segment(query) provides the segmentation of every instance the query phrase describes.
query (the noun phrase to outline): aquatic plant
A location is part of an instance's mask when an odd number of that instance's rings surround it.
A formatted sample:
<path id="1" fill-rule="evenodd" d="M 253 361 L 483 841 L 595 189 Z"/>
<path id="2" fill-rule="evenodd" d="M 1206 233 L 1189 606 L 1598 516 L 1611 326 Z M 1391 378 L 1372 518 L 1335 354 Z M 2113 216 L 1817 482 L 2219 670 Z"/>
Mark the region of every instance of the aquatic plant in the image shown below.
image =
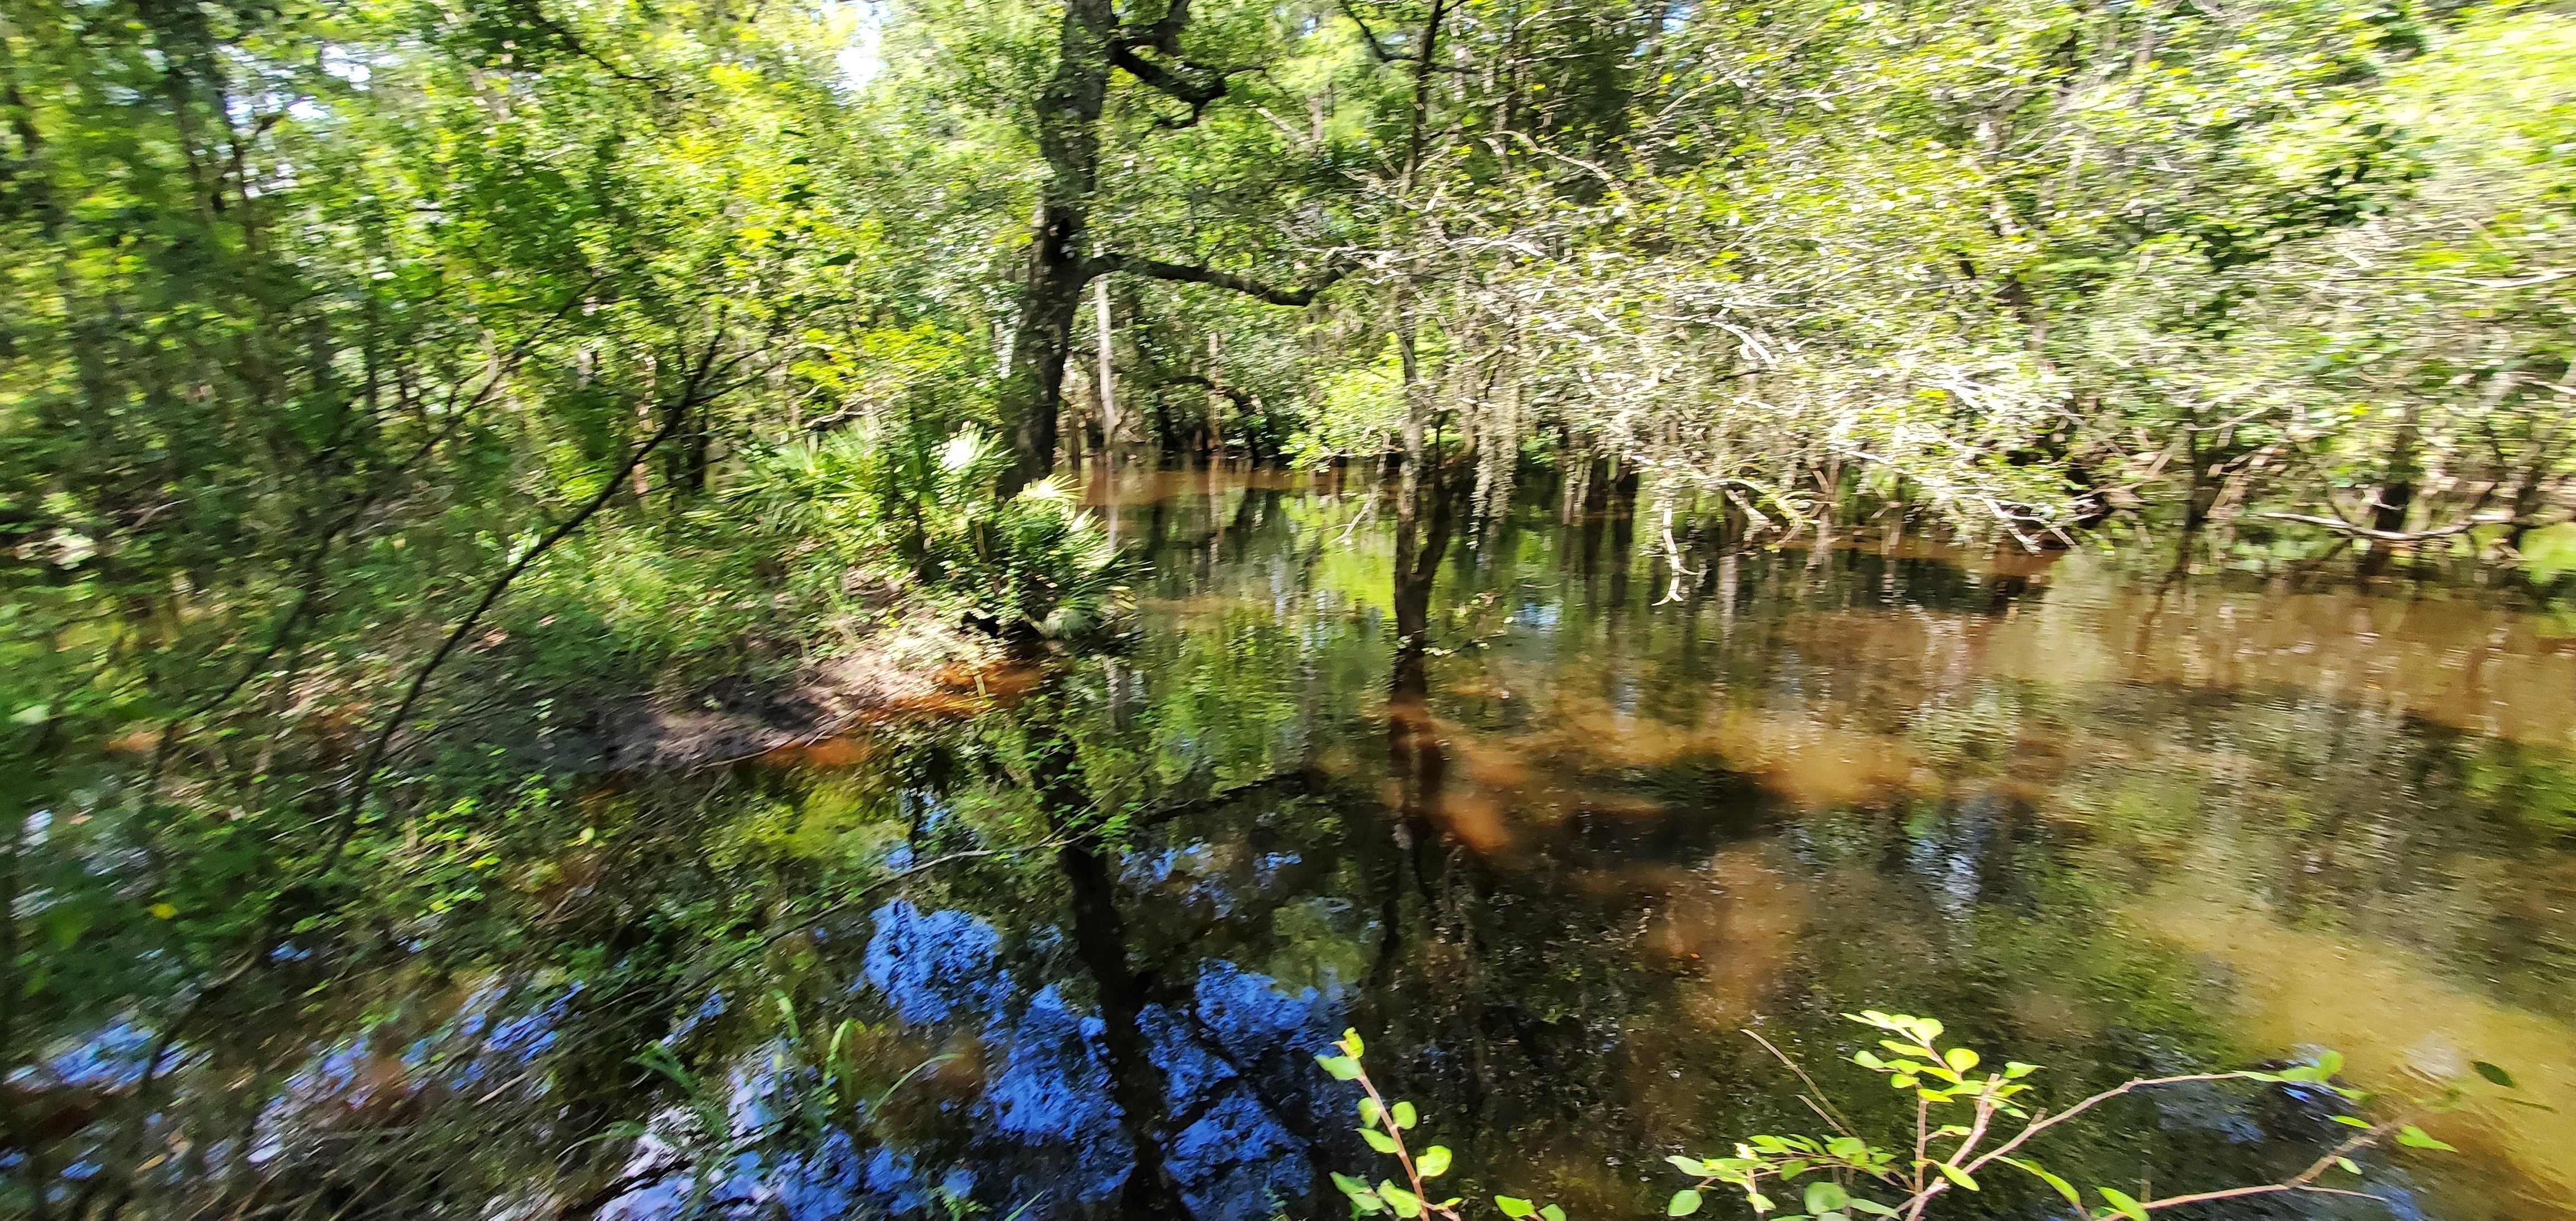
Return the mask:
<path id="1" fill-rule="evenodd" d="M 2312 1062 L 2274 1071 L 2240 1070 L 2133 1079 L 2054 1111 L 2034 1103 L 2028 1079 L 2040 1066 L 2017 1061 L 1979 1073 L 1986 1060 L 1970 1047 L 1940 1044 L 1946 1029 L 1935 1019 L 1872 1010 L 1845 1017 L 1891 1036 L 1878 1041 L 1890 1056 L 1863 1049 L 1850 1058 L 1917 1102 L 1909 1144 L 1891 1148 L 1866 1138 L 1801 1067 L 1759 1035 L 1753 1035 L 1812 1091 L 1800 1098 L 1835 1131 L 1831 1136 L 1753 1134 L 1720 1157 L 1672 1156 L 1664 1159 L 1692 1181 L 1670 1196 L 1665 1214 L 1678 1218 L 1701 1213 L 1712 1188 L 1732 1188 L 1762 1221 L 1843 1221 L 1873 1216 L 1917 1221 L 1945 1193 L 1982 1191 L 1979 1175 L 1999 1166 L 2038 1179 L 2090 1221 L 2147 1221 L 2150 1212 L 2227 1199 L 2296 1193 L 2382 1199 L 2364 1191 L 2329 1185 L 2327 1175 L 2362 1173 L 2351 1155 L 2388 1141 L 2410 1148 L 2457 1151 L 2417 1126 L 2416 1115 L 2453 1109 L 2468 1096 L 2462 1083 L 2445 1083 L 2431 1096 L 2412 1098 L 2379 1121 L 2339 1112 L 2329 1118 L 2355 1131 L 2292 1176 L 2277 1181 L 2143 1199 L 2110 1185 L 2092 1184 L 2090 1196 L 2031 1156 L 2029 1146 L 2041 1135 L 2132 1092 L 2195 1083 L 2248 1082 L 2321 1091 L 2349 1107 L 2371 1100 L 2370 1094 L 2333 1083 L 2344 1062 L 2337 1052 L 2321 1052 Z M 1364 1040 L 1353 1029 L 1317 1060 L 1331 1076 L 1360 1085 L 1360 1133 L 1372 1148 L 1396 1161 L 1405 1183 L 1332 1174 L 1356 1213 L 1460 1219 L 1463 1196 L 1433 1202 L 1425 1185 L 1451 1168 L 1451 1151 L 1437 1144 L 1415 1154 L 1403 1137 L 1419 1120 L 1412 1102 L 1388 1102 L 1363 1067 Z M 1511 1221 L 1566 1221 L 1562 1207 L 1497 1195 L 1493 1203 Z M 2501 1089 L 2515 1087 L 2508 1071 L 2480 1060 L 2478 1076 Z M 1786 1212 L 1775 1193 L 1796 1201 Z"/>

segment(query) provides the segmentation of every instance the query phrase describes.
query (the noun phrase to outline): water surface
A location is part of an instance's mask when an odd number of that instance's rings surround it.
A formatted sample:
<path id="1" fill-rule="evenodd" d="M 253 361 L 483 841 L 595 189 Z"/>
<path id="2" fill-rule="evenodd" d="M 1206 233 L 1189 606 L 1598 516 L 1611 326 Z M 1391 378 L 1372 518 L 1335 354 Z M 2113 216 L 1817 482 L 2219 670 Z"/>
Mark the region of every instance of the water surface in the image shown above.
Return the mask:
<path id="1" fill-rule="evenodd" d="M 1882 542 L 1669 561 L 1640 548 L 1626 521 L 1536 511 L 1465 527 L 1439 563 L 1427 650 L 1397 648 L 1392 521 L 1355 480 L 1159 471 L 1090 489 L 1133 556 L 1138 629 L 1123 647 L 990 677 L 994 711 L 973 721 L 824 743 L 704 777 L 611 779 L 589 798 L 603 811 L 685 789 L 685 811 L 545 865 L 580 920 L 525 937 L 597 940 L 560 966 L 383 983 L 373 1007 L 262 1036 L 269 1063 L 302 1063 L 251 1126 L 269 1167 L 321 1166 L 369 1147 L 393 1160 L 350 1204 L 392 1215 L 376 1183 L 432 1179 L 428 1119 L 347 1144 L 352 1116 L 393 1079 L 443 1073 L 443 1137 L 536 1184 L 613 1121 L 651 1133 L 616 1174 L 537 1194 L 536 1215 L 1193 1217 L 1216 1221 L 1341 1216 L 1327 1171 L 1384 1172 L 1351 1130 L 1354 1094 L 1311 1061 L 1347 1025 L 1365 1031 L 1378 1079 L 1423 1107 L 1427 1137 L 1456 1147 L 1459 1189 L 1551 1198 L 1584 1219 L 1660 1215 L 1672 1153 L 1723 1153 L 1742 1135 L 1819 1128 L 1752 1030 L 1803 1062 L 1858 1122 L 1889 1132 L 1911 1108 L 1843 1057 L 1868 1044 L 1839 1014 L 1865 1007 L 1933 1014 L 1986 1053 L 2047 1065 L 2035 1083 L 2060 1103 L 2131 1077 L 2290 1061 L 2339 1048 L 2356 1085 L 2400 1095 L 2495 1061 L 2547 1110 L 2488 1103 L 2426 1123 L 2463 1153 L 2364 1157 L 2364 1180 L 2403 1217 L 2553 1216 L 2576 1185 L 2576 624 L 2479 591 L 2141 577 L 2100 554 L 1960 556 Z M 2338 1137 L 2327 1098 L 2196 1086 L 2120 1103 L 2039 1153 L 2071 1178 L 2161 1194 L 2285 1176 Z M 2055 1195 L 1994 1181 L 1943 1215 L 2063 1216 Z M 2368 1202 L 2314 1197 L 2203 1208 L 2197 1216 L 2388 1216 Z M 743 930 L 712 950 L 688 932 L 723 917 Z"/>
<path id="2" fill-rule="evenodd" d="M 1433 648 L 1407 658 L 1394 640 L 1391 523 L 1354 490 L 1166 472 L 1093 489 L 1126 544 L 1151 561 L 1136 583 L 1142 631 L 1124 652 L 1053 668 L 1037 694 L 1000 717 L 1026 758 L 1055 758 L 1082 800 L 1134 822 L 1121 846 L 1062 853 L 1007 885 L 923 888 L 875 907 L 864 948 L 848 949 L 855 1003 L 915 1049 L 953 1053 L 846 1170 L 851 1199 L 923 1209 L 943 1191 L 1042 1215 L 1329 1216 L 1321 1171 L 1375 1166 L 1348 1128 L 1351 1094 L 1308 1060 L 1347 1023 L 1367 1032 L 1380 1076 L 1424 1105 L 1432 1135 L 1457 1147 L 1463 1185 L 1563 1200 L 1580 1216 L 1637 1215 L 1678 1184 L 1663 1155 L 1723 1151 L 1743 1133 L 1817 1128 L 1748 1029 L 1808 1062 L 1848 1108 L 1893 1123 L 1897 1107 L 1874 1077 L 1835 1062 L 1866 1042 L 1836 1014 L 1865 1006 L 1937 1014 L 1970 1043 L 2046 1066 L 2049 1096 L 2065 1100 L 2126 1077 L 2346 1053 L 2357 1084 L 2401 1092 L 2482 1059 L 2509 1065 L 2541 1110 L 2486 1105 L 2432 1123 L 2463 1155 L 2372 1159 L 2366 1177 L 2407 1216 L 2537 1216 L 2576 1179 L 2576 871 L 2567 848 L 2576 823 L 2576 626 L 2466 591 L 2375 592 L 2210 579 L 2144 581 L 2089 553 L 1967 558 L 1876 546 L 1739 554 L 1682 574 L 1635 548 L 1626 523 L 1532 514 L 1472 528 L 1447 552 L 1433 598 Z M 2200 1087 L 2113 1109 L 2099 1138 L 2056 1141 L 2048 1156 L 2103 1183 L 2172 1191 L 2285 1174 L 2334 1138 L 2323 1101 Z M 1032 778 L 947 792 L 928 821 L 1026 825 Z M 2051 1216 L 2055 1197 L 2002 1187 L 1951 1210 Z M 2366 1215 L 2373 1206 L 2308 1198 L 2238 1215 Z M 814 794 L 881 779 L 811 778 Z"/>

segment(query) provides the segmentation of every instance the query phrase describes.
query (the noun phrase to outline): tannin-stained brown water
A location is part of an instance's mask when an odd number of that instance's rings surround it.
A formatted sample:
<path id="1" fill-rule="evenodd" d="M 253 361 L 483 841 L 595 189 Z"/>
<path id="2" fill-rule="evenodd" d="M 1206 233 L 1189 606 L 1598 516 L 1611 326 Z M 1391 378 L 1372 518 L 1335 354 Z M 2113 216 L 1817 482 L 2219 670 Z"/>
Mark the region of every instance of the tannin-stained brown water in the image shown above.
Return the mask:
<path id="1" fill-rule="evenodd" d="M 2041 1099 L 2057 1105 L 2132 1077 L 2289 1062 L 2335 1048 L 2381 1110 L 2489 1061 L 2514 1075 L 2523 1104 L 2486 1099 L 2422 1122 L 2459 1153 L 2369 1151 L 2336 1184 L 2383 1198 L 2306 1196 L 2202 1205 L 2192 1215 L 2516 1218 L 2565 1214 L 2576 1177 L 2576 615 L 2519 609 L 2489 592 L 2154 576 L 2100 553 L 1974 556 L 1876 544 L 1666 560 L 1636 545 L 1625 522 L 1536 511 L 1462 527 L 1430 584 L 1428 648 L 1397 647 L 1392 519 L 1354 480 L 1168 471 L 1095 479 L 1087 494 L 1131 556 L 1136 630 L 1121 647 L 1045 661 L 970 724 L 810 746 L 739 767 L 704 800 L 709 850 L 914 870 L 859 892 L 824 894 L 650 1002 L 538 978 L 448 1004 L 441 1022 L 569 1081 L 556 1058 L 589 1044 L 648 1134 L 620 1178 L 585 1201 L 602 1215 L 1312 1218 L 1346 1212 L 1326 1173 L 1386 1173 L 1353 1131 L 1355 1092 L 1312 1061 L 1347 1026 L 1367 1035 L 1372 1074 L 1423 1110 L 1422 1138 L 1455 1147 L 1459 1194 L 1545 1197 L 1585 1220 L 1662 1214 L 1674 1154 L 1725 1154 L 1740 1137 L 1822 1127 L 1751 1030 L 1798 1059 L 1855 1123 L 1893 1136 L 1913 1107 L 1846 1057 L 1872 1043 L 1840 1014 L 1867 1008 L 1935 1015 L 1989 1059 L 2037 1062 Z M 2064 1176 L 2146 1196 L 2281 1178 L 2345 1135 L 2325 1094 L 2193 1085 L 2120 1101 L 2034 1150 Z M 1935 1216 L 2066 1217 L 2066 1205 L 2037 1183 L 1987 1176 L 1986 1191 L 1944 1198 Z M 698 1068 L 686 1090 L 619 1066 L 637 1031 Z M 821 1096 L 855 1101 L 796 1131 L 781 1117 Z"/>
<path id="2" fill-rule="evenodd" d="M 2367 1155 L 2357 1187 L 2389 1203 L 2322 1197 L 2204 1206 L 2202 1215 L 2536 1216 L 2566 1207 L 2576 1176 L 2576 624 L 2472 591 L 2386 591 L 2141 576 L 2100 554 L 1964 556 L 1873 546 L 1743 553 L 1676 574 L 1632 545 L 1625 522 L 1530 516 L 1468 528 L 1446 554 L 1431 595 L 1432 647 L 1406 658 L 1394 639 L 1391 520 L 1357 491 L 1299 478 L 1160 471 L 1095 482 L 1090 497 L 1145 566 L 1134 582 L 1141 628 L 1128 649 L 1055 667 L 1040 695 L 1005 718 L 1062 742 L 1086 802 L 1136 817 L 1122 845 L 1066 860 L 1044 884 L 914 894 L 877 907 L 852 983 L 889 1025 L 956 1054 L 934 1082 L 936 1121 L 889 1116 L 842 1170 L 835 1198 L 904 1212 L 950 1197 L 1041 1215 L 1338 1216 L 1323 1171 L 1379 1169 L 1349 1129 L 1352 1094 L 1310 1060 L 1346 1024 L 1366 1032 L 1380 1079 L 1422 1103 L 1429 1135 L 1457 1147 L 1461 1188 L 1564 1200 L 1579 1217 L 1651 1215 L 1679 1180 L 1662 1158 L 1819 1126 L 1749 1029 L 1802 1059 L 1844 1108 L 1892 1126 L 1909 1107 L 1843 1057 L 1868 1042 L 1838 1014 L 1865 1007 L 1933 1014 L 1986 1052 L 2041 1063 L 2044 1096 L 2062 1102 L 2125 1078 L 2345 1053 L 2348 1082 L 2398 1098 L 2491 1061 L 2515 1074 L 2525 1106 L 2487 1100 L 2425 1122 L 2460 1154 Z M 2109 1108 L 2098 1126 L 2043 1151 L 2068 1175 L 2145 1194 L 2279 1178 L 2337 1139 L 2324 1099 L 2195 1086 Z M 1954 1215 L 2060 1215 L 2054 1194 L 2013 1184 L 1943 1204 Z M 937 800 L 984 826 L 1017 800 L 1008 783 Z"/>

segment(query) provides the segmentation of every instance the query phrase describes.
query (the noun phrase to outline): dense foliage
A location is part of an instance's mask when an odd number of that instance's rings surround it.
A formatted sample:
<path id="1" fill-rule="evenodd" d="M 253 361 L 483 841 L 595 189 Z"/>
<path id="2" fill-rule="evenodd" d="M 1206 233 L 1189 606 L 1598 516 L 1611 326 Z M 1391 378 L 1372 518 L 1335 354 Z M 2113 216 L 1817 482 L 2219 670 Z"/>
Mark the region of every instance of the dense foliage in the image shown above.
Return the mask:
<path id="1" fill-rule="evenodd" d="M 1113 543 L 1057 472 L 1091 454 L 1356 464 L 1389 475 L 1399 633 L 1417 644 L 1451 525 L 1491 522 L 1535 479 L 1565 506 L 1636 513 L 1679 582 L 1720 551 L 1877 529 L 2040 549 L 2102 539 L 2259 560 L 2458 558 L 2548 583 L 2575 569 L 2576 20 L 2543 4 L 2430 9 L 2377 0 L 2102 6 L 2065 0 L 1618 5 L 1598 0 L 905 0 L 880 6 L 723 0 L 9 0 L 0 10 L 0 1015 L 11 1148 L 113 1108 L 16 1085 L 41 1048 L 122 1022 L 162 1049 L 230 1013 L 371 1003 L 350 975 L 484 965 L 581 884 L 521 862 L 592 834 L 609 797 L 565 780 L 615 768 L 646 709 L 670 722 L 801 684 L 901 637 L 908 667 L 1080 641 L 1120 605 Z M 682 979 L 672 928 L 604 917 L 545 969 Z M 154 1161 L 126 1146 L 81 1205 L 120 1209 Z M 720 870 L 690 883 L 703 934 L 739 882 Z M 154 1055 L 113 1106 L 152 1115 Z M 1071 749 L 1038 732 L 1019 748 L 1042 762 Z M 634 1047 L 583 1049 L 612 1078 Z"/>

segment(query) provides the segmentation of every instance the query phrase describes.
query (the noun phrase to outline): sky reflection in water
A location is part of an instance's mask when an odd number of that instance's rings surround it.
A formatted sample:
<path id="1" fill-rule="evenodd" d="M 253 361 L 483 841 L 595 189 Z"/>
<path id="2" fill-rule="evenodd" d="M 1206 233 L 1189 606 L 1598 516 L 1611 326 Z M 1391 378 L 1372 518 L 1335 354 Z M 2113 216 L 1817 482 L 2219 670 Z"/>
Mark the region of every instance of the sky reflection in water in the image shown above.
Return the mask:
<path id="1" fill-rule="evenodd" d="M 1438 649 L 1413 680 L 1391 665 L 1388 534 L 1349 498 L 1163 474 L 1111 497 L 1121 538 L 1155 559 L 1137 589 L 1147 630 L 1127 654 L 1068 665 L 1044 714 L 1084 751 L 1086 782 L 1102 800 L 1144 809 L 1305 767 L 1324 780 L 1147 824 L 1109 870 L 1118 928 L 1082 927 L 1062 888 L 926 890 L 878 906 L 850 987 L 919 1049 L 958 1054 L 861 1147 L 840 1136 L 809 1157 L 739 1165 L 724 1195 L 813 1218 L 866 1209 L 937 1216 L 954 1200 L 1047 1218 L 1134 1213 L 1140 1133 L 1182 1211 L 1206 1219 L 1339 1214 L 1316 1190 L 1321 1171 L 1375 1167 L 1348 1129 L 1350 1097 L 1308 1059 L 1347 1023 L 1366 1028 L 1386 1079 L 1422 1102 L 1434 1137 L 1459 1148 L 1459 1187 L 1557 1197 L 1586 1217 L 1648 1214 L 1672 1184 L 1660 1157 L 1814 1124 L 1742 1027 L 1759 1027 L 1879 1120 L 1896 1113 L 1874 1080 L 1832 1066 L 1858 1042 L 1835 1014 L 1865 1006 L 1938 1013 L 1970 1042 L 2046 1066 L 2056 1099 L 2132 1076 L 2344 1050 L 2365 1087 L 2497 1060 L 2556 1112 L 2477 1110 L 2436 1127 L 2468 1153 L 2447 1163 L 2379 1159 L 2364 1169 L 2404 1216 L 2523 1217 L 2576 1183 L 2576 864 L 2567 849 L 2576 824 L 2576 625 L 2465 593 L 2381 598 L 2332 589 L 2133 581 L 2089 556 L 1963 561 L 1875 549 L 1745 556 L 1675 581 L 1612 525 L 1523 521 L 1454 546 L 1433 603 Z M 2333 1130 L 2312 1102 L 2200 1089 L 2112 1111 L 2117 1137 L 2062 1142 L 2049 1159 L 2108 1182 L 2245 1182 L 2304 1159 Z M 1997 1215 L 2051 1216 L 2042 1198 L 2004 1188 L 1962 1205 Z M 1114 934 L 1134 980 L 1103 980 L 1082 939 Z M 625 1216 L 666 1216 L 679 1198 L 667 1184 L 623 1201 Z M 1133 1031 L 1109 1030 L 1101 996 L 1132 984 Z M 1119 1097 L 1158 1097 L 1158 1114 L 1126 1115 Z M 2303 1215 L 2385 1215 L 2302 1202 Z M 736 1093 L 759 1098 L 757 1055 Z"/>

